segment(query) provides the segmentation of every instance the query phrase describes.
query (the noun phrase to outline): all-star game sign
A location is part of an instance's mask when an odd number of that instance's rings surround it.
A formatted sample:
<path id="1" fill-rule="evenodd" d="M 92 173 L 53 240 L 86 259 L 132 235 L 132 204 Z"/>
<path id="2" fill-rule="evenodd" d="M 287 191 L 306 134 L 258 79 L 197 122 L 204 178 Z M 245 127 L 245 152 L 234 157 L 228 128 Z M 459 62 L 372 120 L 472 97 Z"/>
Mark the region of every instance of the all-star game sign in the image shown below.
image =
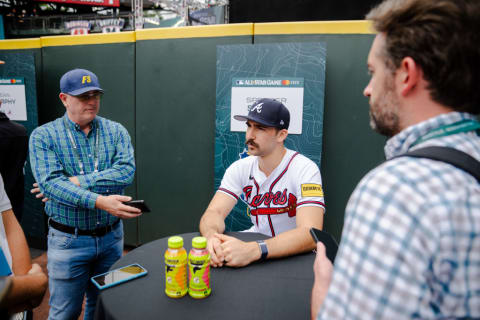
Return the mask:
<path id="1" fill-rule="evenodd" d="M 239 132 L 246 131 L 245 123 L 233 119 L 233 115 L 246 115 L 257 100 L 264 98 L 269 98 L 274 99 L 284 104 L 290 112 L 290 117 L 289 134 L 302 134 L 304 83 L 304 78 L 232 78 L 231 106 L 231 123 L 230 130 Z"/>
<path id="2" fill-rule="evenodd" d="M 23 121 L 27 121 L 27 112 L 25 90 L 25 82 L 23 76 L 18 78 L 0 78 L 0 102 L 1 100 L 0 110 L 8 116 L 10 120 Z"/>

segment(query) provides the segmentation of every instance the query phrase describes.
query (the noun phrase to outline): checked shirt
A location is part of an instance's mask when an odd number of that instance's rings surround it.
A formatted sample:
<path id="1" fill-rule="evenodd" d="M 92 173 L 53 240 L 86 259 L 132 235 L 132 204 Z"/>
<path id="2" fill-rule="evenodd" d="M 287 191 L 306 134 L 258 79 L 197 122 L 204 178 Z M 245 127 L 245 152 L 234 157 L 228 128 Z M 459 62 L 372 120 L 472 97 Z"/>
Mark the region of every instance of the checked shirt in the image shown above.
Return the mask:
<path id="1" fill-rule="evenodd" d="M 79 126 L 70 120 L 66 115 L 35 129 L 31 135 L 29 144 L 31 165 L 33 174 L 43 193 L 48 199 L 45 208 L 47 215 L 57 222 L 85 230 L 89 230 L 113 224 L 118 219 L 105 211 L 95 208 L 95 202 L 98 195 L 123 194 L 123 189 L 133 181 L 135 166 L 133 149 L 128 132 L 121 124 L 98 116 L 92 122 L 91 129 L 88 135 L 81 131 Z M 78 176 L 80 187 L 76 186 L 67 179 L 72 176 Z M 67 130 L 70 130 L 75 143 L 79 150 L 75 152 Z M 84 166 L 84 174 L 80 173 L 79 156 Z M 95 161 L 98 156 L 98 172 L 94 172 Z M 99 134 L 98 147 L 96 142 L 97 130 L 100 130 Z"/>
<path id="2" fill-rule="evenodd" d="M 480 186 L 474 177 L 446 163 L 420 158 L 400 157 L 386 162 L 369 172 L 357 186 L 348 202 L 340 247 L 335 263 L 332 282 L 317 319 L 409 319 L 480 318 Z M 411 148 L 417 139 L 438 127 L 474 117 L 465 113 L 452 112 L 444 114 L 407 128 L 386 142 L 385 152 L 387 160 L 411 150 L 428 146 L 447 146 L 462 150 L 480 161 L 480 139 L 475 132 L 460 133 L 428 140 Z"/>

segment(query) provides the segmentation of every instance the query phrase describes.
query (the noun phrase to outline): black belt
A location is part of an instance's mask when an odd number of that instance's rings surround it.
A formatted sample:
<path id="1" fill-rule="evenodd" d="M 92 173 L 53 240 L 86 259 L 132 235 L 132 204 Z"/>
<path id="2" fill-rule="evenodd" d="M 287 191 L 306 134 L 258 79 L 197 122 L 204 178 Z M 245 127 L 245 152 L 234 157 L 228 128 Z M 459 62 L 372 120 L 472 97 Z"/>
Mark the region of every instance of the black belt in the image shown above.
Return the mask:
<path id="1" fill-rule="evenodd" d="M 55 221 L 51 219 L 49 221 L 49 225 L 53 228 L 59 231 L 71 234 L 84 235 L 99 237 L 103 236 L 113 230 L 114 227 L 118 224 L 120 220 L 118 220 L 114 223 L 111 225 L 91 230 L 84 230 L 75 228 L 75 227 L 64 225 Z"/>

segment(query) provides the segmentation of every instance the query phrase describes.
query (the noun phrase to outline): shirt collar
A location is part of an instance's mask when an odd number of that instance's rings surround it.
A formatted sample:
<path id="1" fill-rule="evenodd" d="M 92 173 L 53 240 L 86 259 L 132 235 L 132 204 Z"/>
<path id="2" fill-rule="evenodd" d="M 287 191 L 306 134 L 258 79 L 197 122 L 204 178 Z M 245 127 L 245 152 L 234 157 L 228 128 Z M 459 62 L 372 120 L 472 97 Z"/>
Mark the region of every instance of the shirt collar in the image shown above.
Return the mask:
<path id="1" fill-rule="evenodd" d="M 450 113 L 442 114 L 424 121 L 408 127 L 389 139 L 384 147 L 385 155 L 387 160 L 399 155 L 407 152 L 418 139 L 433 130 L 445 125 L 449 125 L 467 119 L 476 120 L 475 116 L 469 113 L 451 112 Z"/>
<path id="2" fill-rule="evenodd" d="M 73 129 L 77 131 L 81 131 L 81 129 L 79 125 L 71 120 L 69 118 L 67 113 L 64 114 L 64 119 L 65 119 L 67 124 L 68 124 L 69 129 Z M 91 128 L 91 132 L 92 131 L 98 126 L 98 121 L 97 117 L 95 117 L 90 124 Z"/>

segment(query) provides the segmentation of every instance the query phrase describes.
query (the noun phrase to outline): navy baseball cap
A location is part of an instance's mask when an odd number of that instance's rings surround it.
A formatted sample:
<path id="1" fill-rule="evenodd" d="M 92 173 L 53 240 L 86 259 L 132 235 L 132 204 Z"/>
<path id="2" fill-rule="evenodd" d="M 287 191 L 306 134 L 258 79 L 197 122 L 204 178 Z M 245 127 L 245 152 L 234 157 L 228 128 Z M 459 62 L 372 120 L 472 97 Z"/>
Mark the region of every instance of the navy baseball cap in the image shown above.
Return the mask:
<path id="1" fill-rule="evenodd" d="M 270 127 L 275 127 L 281 129 L 288 129 L 290 120 L 290 114 L 288 110 L 281 102 L 272 99 L 264 98 L 259 100 L 251 107 L 247 116 L 239 115 L 235 115 L 234 119 L 241 121 L 245 121 L 249 120 L 254 121 L 263 125 Z"/>
<path id="2" fill-rule="evenodd" d="M 83 69 L 74 69 L 69 71 L 62 76 L 60 80 L 60 89 L 62 93 L 65 93 L 73 96 L 77 96 L 89 91 L 98 91 L 103 92 L 103 89 L 101 89 L 97 76 L 93 72 Z"/>

